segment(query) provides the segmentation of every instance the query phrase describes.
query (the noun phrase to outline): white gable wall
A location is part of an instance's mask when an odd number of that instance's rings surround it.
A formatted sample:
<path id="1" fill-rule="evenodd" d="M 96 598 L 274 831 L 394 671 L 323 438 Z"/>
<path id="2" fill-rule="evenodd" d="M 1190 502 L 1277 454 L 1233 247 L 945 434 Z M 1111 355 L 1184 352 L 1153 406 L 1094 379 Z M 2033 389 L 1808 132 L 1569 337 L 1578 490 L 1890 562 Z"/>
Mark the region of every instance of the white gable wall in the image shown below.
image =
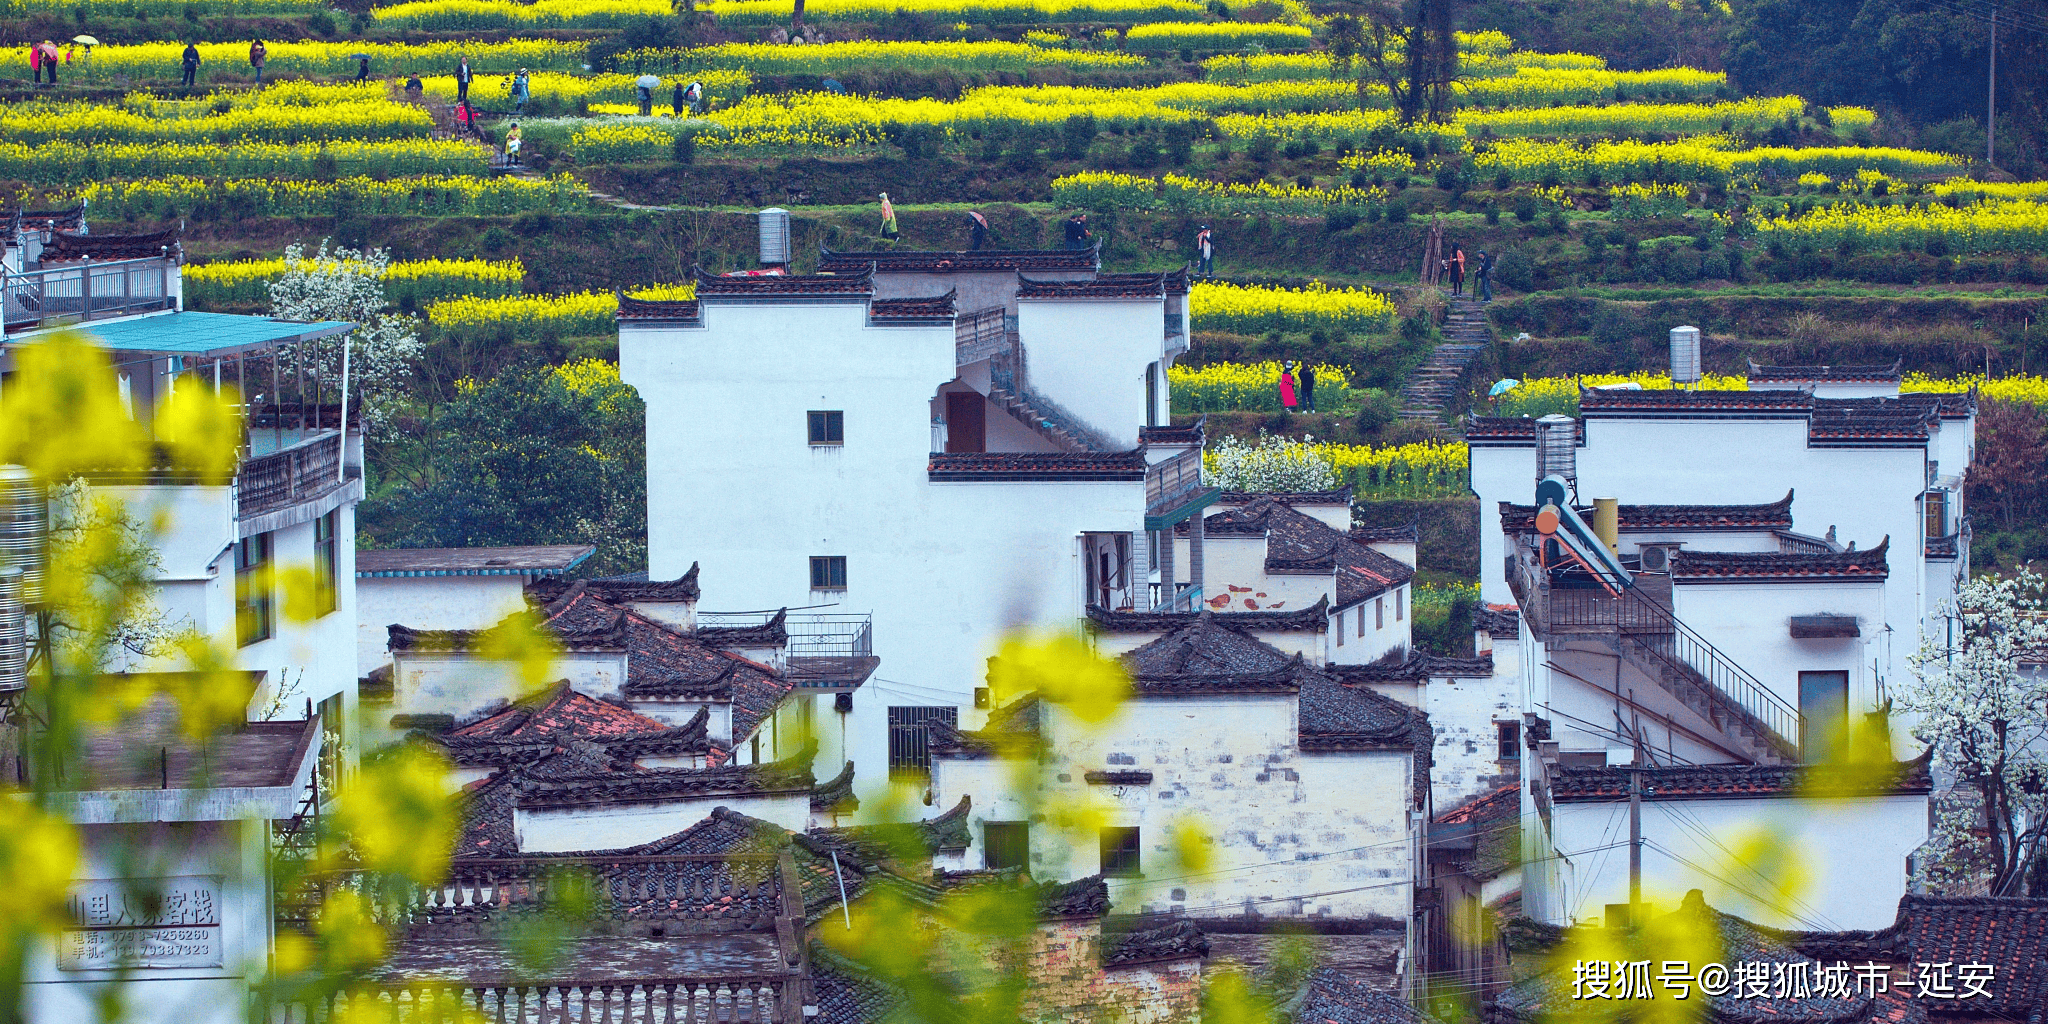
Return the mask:
<path id="1" fill-rule="evenodd" d="M 374 577 L 357 579 L 356 671 L 360 676 L 391 662 L 387 649 L 389 624 L 399 624 L 416 629 L 488 629 L 526 606 L 522 592 L 527 577 L 510 575 L 472 576 Z"/>
<path id="2" fill-rule="evenodd" d="M 809 792 L 775 794 L 707 794 L 699 798 L 558 808 L 515 808 L 515 833 L 521 854 L 563 853 L 624 848 L 654 841 L 684 830 L 708 817 L 719 805 L 799 832 L 808 826 Z"/>

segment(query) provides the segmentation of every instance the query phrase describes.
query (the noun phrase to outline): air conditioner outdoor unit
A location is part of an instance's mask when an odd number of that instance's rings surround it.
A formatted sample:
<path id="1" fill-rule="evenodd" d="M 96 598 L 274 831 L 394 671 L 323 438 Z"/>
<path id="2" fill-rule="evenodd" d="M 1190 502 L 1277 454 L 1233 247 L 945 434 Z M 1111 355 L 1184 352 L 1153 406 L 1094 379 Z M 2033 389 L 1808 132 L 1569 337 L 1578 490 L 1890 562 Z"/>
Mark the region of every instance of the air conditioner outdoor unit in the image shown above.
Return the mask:
<path id="1" fill-rule="evenodd" d="M 1663 546 L 1645 546 L 1640 549 L 1640 567 L 1643 572 L 1668 572 L 1671 549 Z"/>

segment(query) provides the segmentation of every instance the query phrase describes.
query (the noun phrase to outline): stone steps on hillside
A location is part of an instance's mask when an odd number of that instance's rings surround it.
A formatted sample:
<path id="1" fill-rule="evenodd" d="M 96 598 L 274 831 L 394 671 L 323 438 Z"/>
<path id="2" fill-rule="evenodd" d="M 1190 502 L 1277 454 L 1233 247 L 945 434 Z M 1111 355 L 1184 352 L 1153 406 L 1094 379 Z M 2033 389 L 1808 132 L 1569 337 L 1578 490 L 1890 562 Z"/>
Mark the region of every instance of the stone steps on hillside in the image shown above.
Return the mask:
<path id="1" fill-rule="evenodd" d="M 1441 330 L 1444 340 L 1411 374 L 1401 390 L 1400 418 L 1412 420 L 1439 420 L 1449 403 L 1456 397 L 1459 383 L 1474 360 L 1493 343 L 1482 304 L 1460 298 L 1454 300 Z"/>

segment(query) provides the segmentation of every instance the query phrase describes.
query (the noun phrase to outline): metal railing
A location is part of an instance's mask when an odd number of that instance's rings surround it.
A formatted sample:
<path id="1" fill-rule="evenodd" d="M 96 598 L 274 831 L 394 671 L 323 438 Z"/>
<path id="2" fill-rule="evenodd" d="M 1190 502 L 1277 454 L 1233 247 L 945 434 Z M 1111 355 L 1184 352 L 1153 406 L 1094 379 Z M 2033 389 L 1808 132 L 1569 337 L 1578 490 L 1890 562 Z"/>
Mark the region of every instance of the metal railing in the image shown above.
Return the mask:
<path id="1" fill-rule="evenodd" d="M 485 1020 L 506 1024 L 544 1024 L 567 1021 L 629 1021 L 638 1024 L 728 1024 L 734 1022 L 777 1024 L 791 1020 L 783 1010 L 793 977 L 743 974 L 730 976 L 572 980 L 538 983 L 478 983 L 466 981 L 424 981 L 389 984 L 330 996 L 315 1003 L 300 1003 L 287 1008 L 283 1020 L 313 1024 L 342 1019 L 404 1021 L 413 1024 Z"/>
<path id="2" fill-rule="evenodd" d="M 788 657 L 792 659 L 819 658 L 868 657 L 872 655 L 871 616 L 867 614 L 812 614 L 788 616 L 785 623 L 789 636 Z"/>
<path id="3" fill-rule="evenodd" d="M 1148 466 L 1146 478 L 1146 497 L 1148 514 L 1159 514 L 1178 504 L 1180 500 L 1200 489 L 1202 472 L 1202 453 L 1200 449 L 1191 448 L 1169 459 Z"/>
<path id="4" fill-rule="evenodd" d="M 1016 318 L 1006 314 L 1004 307 L 998 306 L 961 315 L 956 318 L 956 365 L 966 365 L 989 357 L 1012 346 L 1017 333 Z"/>
<path id="5" fill-rule="evenodd" d="M 33 271 L 16 272 L 0 268 L 0 310 L 4 310 L 4 325 L 7 330 L 27 329 L 62 322 L 77 322 L 173 308 L 170 279 L 176 261 L 166 257 L 68 263 Z"/>
<path id="6" fill-rule="evenodd" d="M 342 433 L 333 431 L 313 437 L 270 454 L 247 459 L 242 463 L 238 476 L 238 515 L 246 517 L 283 508 L 325 492 L 341 483 Z"/>
<path id="7" fill-rule="evenodd" d="M 1768 734 L 1764 738 L 1783 753 L 1797 756 L 1805 729 L 1801 713 L 1668 610 L 1644 586 L 1631 587 L 1616 597 L 1599 588 L 1554 587 L 1549 570 L 1536 559 L 1536 550 L 1526 538 L 1517 537 L 1510 583 L 1532 628 L 1539 636 L 1598 637 L 1634 653 L 1694 685 L 1713 707 L 1695 708 L 1720 725 L 1724 718 L 1745 719 Z"/>
<path id="8" fill-rule="evenodd" d="M 1172 613 L 1195 611 L 1200 607 L 1202 600 L 1202 588 L 1190 585 L 1180 590 L 1170 598 L 1160 599 L 1159 585 L 1154 584 L 1155 612 Z"/>

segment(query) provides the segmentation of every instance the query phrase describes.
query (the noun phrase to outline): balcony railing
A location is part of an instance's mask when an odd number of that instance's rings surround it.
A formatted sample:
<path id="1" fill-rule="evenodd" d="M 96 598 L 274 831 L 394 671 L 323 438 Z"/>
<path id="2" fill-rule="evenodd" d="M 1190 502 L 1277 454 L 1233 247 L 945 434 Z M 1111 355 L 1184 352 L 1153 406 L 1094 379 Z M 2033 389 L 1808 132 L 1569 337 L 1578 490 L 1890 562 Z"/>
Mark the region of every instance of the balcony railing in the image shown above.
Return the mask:
<path id="1" fill-rule="evenodd" d="M 318 495 L 341 484 L 342 434 L 335 431 L 313 437 L 270 454 L 247 459 L 242 464 L 239 475 L 238 507 L 241 518 L 285 508 Z"/>
<path id="2" fill-rule="evenodd" d="M 1202 451 L 1192 448 L 1165 461 L 1150 465 L 1147 470 L 1146 483 L 1147 514 L 1163 514 L 1200 489 L 1202 469 Z"/>
<path id="3" fill-rule="evenodd" d="M 4 308 L 4 325 L 7 332 L 170 309 L 174 307 L 169 280 L 176 264 L 167 257 L 148 257 L 140 259 L 69 263 L 34 271 L 14 272 L 0 269 L 0 308 Z"/>
<path id="4" fill-rule="evenodd" d="M 1014 346 L 1017 335 L 1016 317 L 1006 314 L 1004 307 L 1000 306 L 960 315 L 956 319 L 956 365 L 962 366 L 985 359 Z"/>
<path id="5" fill-rule="evenodd" d="M 872 656 L 871 616 L 866 614 L 815 614 L 788 616 L 784 624 L 790 635 L 788 656 L 792 659 L 821 658 L 858 658 Z"/>
<path id="6" fill-rule="evenodd" d="M 316 1004 L 291 1006 L 283 1020 L 319 1024 L 340 1019 L 420 1022 L 495 1021 L 504 1024 L 544 1024 L 561 1021 L 621 1021 L 654 1024 L 784 1024 L 803 1019 L 785 1014 L 784 1003 L 792 977 L 735 976 L 670 978 L 569 980 L 537 984 L 481 984 L 454 981 L 399 983 L 326 998 Z"/>

